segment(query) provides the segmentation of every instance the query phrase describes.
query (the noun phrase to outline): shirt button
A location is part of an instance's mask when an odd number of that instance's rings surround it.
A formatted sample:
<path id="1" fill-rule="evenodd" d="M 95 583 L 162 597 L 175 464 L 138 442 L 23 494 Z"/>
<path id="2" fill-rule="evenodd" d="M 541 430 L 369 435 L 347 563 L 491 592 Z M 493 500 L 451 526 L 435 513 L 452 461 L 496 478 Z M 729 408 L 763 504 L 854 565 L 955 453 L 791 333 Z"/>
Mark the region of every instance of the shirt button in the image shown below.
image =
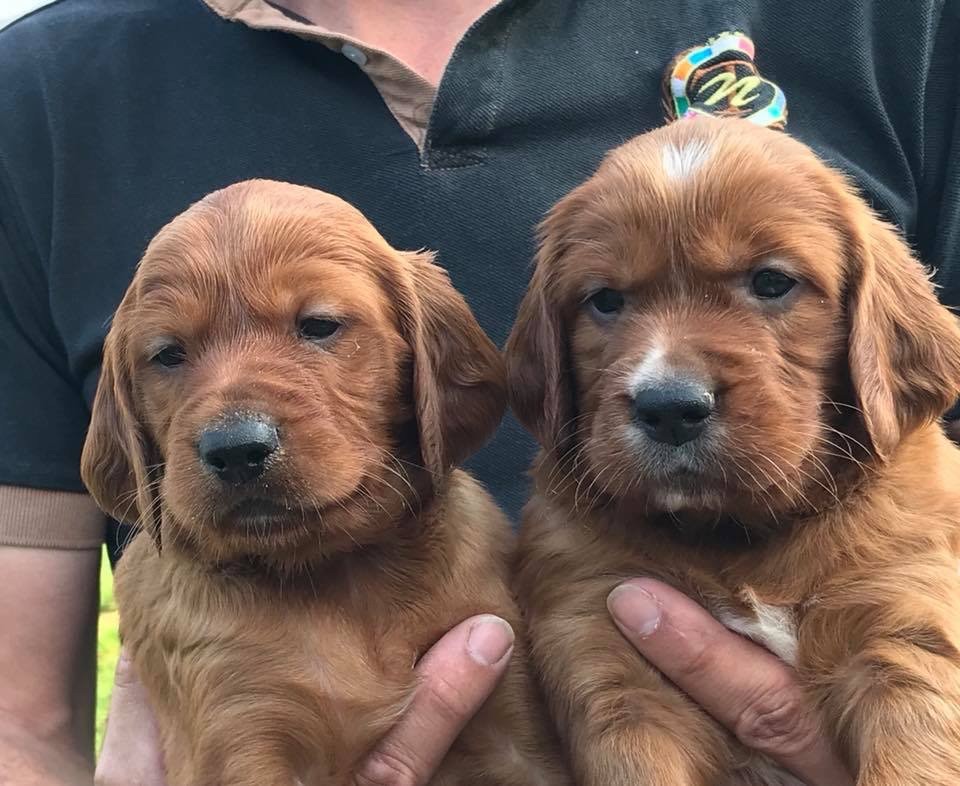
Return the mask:
<path id="1" fill-rule="evenodd" d="M 341 48 L 341 54 L 360 67 L 363 67 L 367 62 L 367 57 L 365 53 L 357 47 L 349 43 L 344 43 Z"/>

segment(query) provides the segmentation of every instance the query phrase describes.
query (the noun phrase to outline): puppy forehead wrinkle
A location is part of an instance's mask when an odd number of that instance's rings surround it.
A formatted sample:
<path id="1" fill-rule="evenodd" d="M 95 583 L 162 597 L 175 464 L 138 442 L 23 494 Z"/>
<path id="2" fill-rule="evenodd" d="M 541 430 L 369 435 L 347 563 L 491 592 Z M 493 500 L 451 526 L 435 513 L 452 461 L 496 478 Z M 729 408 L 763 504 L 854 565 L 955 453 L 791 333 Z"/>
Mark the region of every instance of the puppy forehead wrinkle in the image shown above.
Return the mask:
<path id="1" fill-rule="evenodd" d="M 710 156 L 710 148 L 704 140 L 694 138 L 678 142 L 669 142 L 662 148 L 661 159 L 664 172 L 671 180 L 683 180 L 689 178 L 704 165 Z"/>

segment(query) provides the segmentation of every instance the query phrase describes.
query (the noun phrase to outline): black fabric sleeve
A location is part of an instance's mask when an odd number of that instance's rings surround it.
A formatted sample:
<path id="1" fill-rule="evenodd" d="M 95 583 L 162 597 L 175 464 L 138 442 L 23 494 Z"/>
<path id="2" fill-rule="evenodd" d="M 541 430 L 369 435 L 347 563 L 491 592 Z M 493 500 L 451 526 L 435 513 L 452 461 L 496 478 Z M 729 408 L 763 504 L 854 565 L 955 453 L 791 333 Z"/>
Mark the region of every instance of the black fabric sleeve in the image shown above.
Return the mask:
<path id="1" fill-rule="evenodd" d="M 9 188 L 5 187 L 0 170 L 0 484 L 70 491 L 84 491 L 79 472 L 79 459 L 90 413 L 77 387 L 71 379 L 62 344 L 52 323 L 46 280 L 35 243 L 24 228 Z"/>

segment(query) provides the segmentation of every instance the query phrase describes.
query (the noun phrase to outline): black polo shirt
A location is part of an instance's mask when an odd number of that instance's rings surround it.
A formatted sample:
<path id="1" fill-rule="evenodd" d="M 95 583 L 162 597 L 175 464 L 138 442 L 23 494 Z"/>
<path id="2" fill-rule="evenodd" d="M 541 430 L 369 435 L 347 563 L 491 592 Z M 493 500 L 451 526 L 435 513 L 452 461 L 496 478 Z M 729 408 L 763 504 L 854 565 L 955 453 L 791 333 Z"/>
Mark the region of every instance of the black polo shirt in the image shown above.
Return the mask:
<path id="1" fill-rule="evenodd" d="M 306 184 L 339 194 L 362 210 L 396 248 L 434 248 L 493 340 L 503 343 L 526 285 L 536 223 L 553 202 L 592 172 L 606 150 L 663 122 L 662 76 L 676 55 L 725 31 L 738 30 L 753 39 L 758 72 L 783 90 L 789 111 L 787 130 L 856 178 L 876 208 L 900 225 L 936 274 L 945 303 L 960 305 L 960 284 L 955 257 L 960 250 L 960 131 L 958 124 L 958 3 L 953 0 L 803 0 L 692 0 L 685 2 L 614 0 L 504 0 L 476 22 L 458 46 L 422 122 L 420 146 L 392 112 L 356 54 L 292 32 L 259 29 L 224 18 L 200 0 L 62 0 L 15 23 L 0 34 L 0 484 L 80 491 L 79 458 L 97 380 L 104 332 L 148 240 L 164 223 L 206 193 L 235 181 L 259 176 Z M 524 500 L 533 443 L 509 416 L 494 440 L 469 465 L 513 516 Z"/>

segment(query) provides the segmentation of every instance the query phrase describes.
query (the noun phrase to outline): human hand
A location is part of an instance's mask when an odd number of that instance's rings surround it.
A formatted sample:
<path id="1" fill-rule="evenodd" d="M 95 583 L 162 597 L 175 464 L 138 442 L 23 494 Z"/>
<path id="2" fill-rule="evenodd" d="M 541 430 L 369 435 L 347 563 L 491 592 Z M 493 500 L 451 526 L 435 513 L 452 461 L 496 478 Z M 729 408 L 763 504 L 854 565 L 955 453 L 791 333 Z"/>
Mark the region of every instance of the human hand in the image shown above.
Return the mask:
<path id="1" fill-rule="evenodd" d="M 492 692 L 507 667 L 515 636 L 506 621 L 490 615 L 481 615 L 464 621 L 445 635 L 424 656 L 415 669 L 421 681 L 409 710 L 363 763 L 354 779 L 356 786 L 425 786 L 464 726 Z M 103 747 L 97 764 L 95 784 L 100 786 L 165 786 L 158 731 L 145 691 L 127 658 L 120 656 Z"/>
<path id="2" fill-rule="evenodd" d="M 792 668 L 764 649 L 724 627 L 690 598 L 662 583 L 649 579 L 633 579 L 615 588 L 608 598 L 608 608 L 619 629 L 644 657 L 750 748 L 768 755 L 810 786 L 851 786 L 855 783 L 824 734 L 820 719 L 803 694 Z"/>
<path id="3" fill-rule="evenodd" d="M 165 781 L 158 728 L 144 688 L 137 677 L 135 670 L 125 651 L 121 651 L 117 665 L 102 747 L 97 761 L 94 780 L 95 786 L 165 786 Z"/>
<path id="4" fill-rule="evenodd" d="M 491 615 L 481 615 L 462 622 L 443 637 L 424 655 L 416 669 L 421 681 L 409 710 L 369 756 L 355 777 L 355 786 L 423 786 L 428 782 L 462 729 L 492 693 L 509 662 L 515 635 L 506 621 Z"/>

